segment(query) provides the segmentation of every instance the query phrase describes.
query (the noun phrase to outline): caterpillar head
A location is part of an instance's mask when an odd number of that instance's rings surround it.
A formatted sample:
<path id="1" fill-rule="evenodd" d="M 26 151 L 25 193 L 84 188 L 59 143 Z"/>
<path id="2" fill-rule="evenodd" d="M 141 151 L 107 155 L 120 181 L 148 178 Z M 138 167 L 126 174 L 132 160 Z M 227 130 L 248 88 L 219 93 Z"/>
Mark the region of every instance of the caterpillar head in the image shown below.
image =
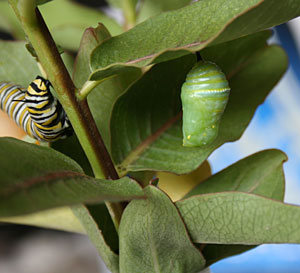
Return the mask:
<path id="1" fill-rule="evenodd" d="M 50 91 L 50 85 L 51 85 L 49 81 L 40 76 L 37 76 L 35 80 L 31 82 L 27 89 L 27 91 L 28 95 L 37 96 L 42 96 L 48 94 Z"/>

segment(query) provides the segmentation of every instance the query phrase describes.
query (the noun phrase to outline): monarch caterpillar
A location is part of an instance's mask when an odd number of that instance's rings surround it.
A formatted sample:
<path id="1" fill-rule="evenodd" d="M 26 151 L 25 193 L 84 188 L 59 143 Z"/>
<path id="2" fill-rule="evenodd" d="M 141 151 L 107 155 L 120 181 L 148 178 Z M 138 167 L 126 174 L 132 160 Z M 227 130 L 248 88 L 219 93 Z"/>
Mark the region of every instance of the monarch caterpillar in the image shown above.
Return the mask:
<path id="1" fill-rule="evenodd" d="M 217 136 L 221 117 L 227 104 L 230 91 L 230 88 L 225 76 L 219 67 L 215 63 L 204 61 L 199 61 L 196 64 L 187 75 L 186 80 L 182 86 L 181 95 L 183 114 L 183 146 L 192 147 L 207 145 L 211 143 Z"/>
<path id="2" fill-rule="evenodd" d="M 0 82 L 0 108 L 4 111 L 30 136 L 40 141 L 52 142 L 60 138 L 64 138 L 72 133 L 72 128 L 64 110 L 58 100 L 51 94 L 50 89 L 51 83 L 43 78 L 38 76 L 26 89 L 8 82 Z"/>

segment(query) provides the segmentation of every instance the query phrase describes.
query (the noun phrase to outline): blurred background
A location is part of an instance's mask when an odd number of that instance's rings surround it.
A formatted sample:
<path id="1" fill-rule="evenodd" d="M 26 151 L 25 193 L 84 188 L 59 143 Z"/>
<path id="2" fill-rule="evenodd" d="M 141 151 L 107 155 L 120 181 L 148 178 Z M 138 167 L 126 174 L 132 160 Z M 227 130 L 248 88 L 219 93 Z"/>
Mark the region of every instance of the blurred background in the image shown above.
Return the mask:
<path id="1" fill-rule="evenodd" d="M 270 43 L 280 44 L 287 52 L 290 62 L 289 68 L 284 77 L 268 97 L 264 104 L 258 108 L 252 121 L 240 140 L 233 143 L 225 144 L 208 158 L 214 173 L 247 156 L 263 149 L 276 148 L 285 152 L 289 159 L 284 165 L 286 180 L 286 187 L 285 202 L 300 205 L 300 170 L 298 166 L 300 161 L 300 128 L 299 124 L 300 110 L 300 23 L 300 19 L 296 19 L 286 24 L 281 25 L 275 28 Z M 67 272 L 104 273 L 109 272 L 99 258 L 95 249 L 86 236 L 78 234 L 20 225 L 0 224 L 0 273 L 63 273 Z M 236 273 L 258 272 L 273 273 L 286 272 L 293 273 L 300 272 L 300 245 L 263 245 L 240 255 L 225 259 L 211 266 L 211 273 L 223 273 L 227 272 Z M 72 22 L 73 18 L 62 18 L 58 15 L 58 19 L 52 20 L 50 29 L 56 29 L 56 41 L 70 33 L 82 32 L 88 26 L 97 26 L 90 15 L 86 25 L 81 22 Z M 120 33 L 120 26 L 109 21 L 107 15 L 116 18 L 119 23 L 123 19 L 119 18 L 121 13 L 118 9 L 108 9 L 104 1 L 76 1 L 89 6 L 98 11 L 94 18 L 101 17 L 109 26 L 110 31 L 114 34 Z M 18 129 L 0 110 L 0 136 L 14 135 L 20 137 L 24 136 L 23 130 Z M 10 12 L 2 4 L 7 1 L 0 1 L 0 39 L 13 39 L 10 33 L 11 27 L 3 23 Z M 69 43 L 63 45 L 71 50 L 75 50 L 79 42 L 70 35 Z M 52 10 L 52 3 L 45 5 L 45 16 L 56 11 Z M 14 33 L 15 38 L 22 34 Z M 60 4 L 68 1 L 59 0 Z M 69 20 L 70 24 L 66 24 L 65 20 Z M 46 10 L 47 5 L 50 11 Z"/>

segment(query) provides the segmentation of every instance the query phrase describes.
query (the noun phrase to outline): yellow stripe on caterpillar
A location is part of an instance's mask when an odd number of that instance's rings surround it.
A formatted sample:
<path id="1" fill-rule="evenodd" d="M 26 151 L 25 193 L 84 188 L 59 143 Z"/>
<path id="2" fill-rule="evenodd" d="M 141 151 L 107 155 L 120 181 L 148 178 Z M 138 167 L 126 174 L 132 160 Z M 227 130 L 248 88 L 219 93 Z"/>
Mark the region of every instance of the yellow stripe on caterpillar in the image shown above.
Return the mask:
<path id="1" fill-rule="evenodd" d="M 53 97 L 50 91 L 51 83 L 47 80 L 38 76 L 33 82 L 32 81 L 26 90 L 20 86 L 7 82 L 0 82 L 0 98 L 1 110 L 5 111 L 10 117 L 14 119 L 17 124 L 23 128 L 28 135 L 40 141 L 52 142 L 60 138 L 64 138 L 72 134 L 73 130 L 65 112 L 57 99 Z"/>

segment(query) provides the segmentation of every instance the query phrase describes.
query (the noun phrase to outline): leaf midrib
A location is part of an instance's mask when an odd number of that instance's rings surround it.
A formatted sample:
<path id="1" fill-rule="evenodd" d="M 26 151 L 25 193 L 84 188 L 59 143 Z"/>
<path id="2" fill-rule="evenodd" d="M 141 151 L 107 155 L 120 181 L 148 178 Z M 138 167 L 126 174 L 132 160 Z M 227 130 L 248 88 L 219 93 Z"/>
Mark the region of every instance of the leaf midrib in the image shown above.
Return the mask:
<path id="1" fill-rule="evenodd" d="M 127 169 L 129 165 L 137 159 L 140 154 L 144 152 L 147 148 L 167 130 L 176 122 L 179 120 L 182 115 L 182 114 L 181 110 L 179 113 L 170 119 L 165 123 L 154 133 L 148 137 L 143 141 L 125 157 L 125 158 L 117 167 L 120 177 L 124 176 L 127 172 Z"/>
<path id="2" fill-rule="evenodd" d="M 167 52 L 173 51 L 184 50 L 190 51 L 193 52 L 197 50 L 198 51 L 202 49 L 206 46 L 210 44 L 219 37 L 230 24 L 238 18 L 261 5 L 265 0 L 261 0 L 256 4 L 250 7 L 242 12 L 238 14 L 237 14 L 227 21 L 221 29 L 214 35 L 210 38 L 208 39 L 187 44 L 172 48 L 168 48 L 164 49 L 152 54 L 144 56 L 131 60 L 123 62 L 118 62 L 113 64 L 109 64 L 101 68 L 96 69 L 92 72 L 94 73 L 106 70 L 116 65 L 130 65 L 137 64 L 140 62 L 144 61 L 149 60 L 149 64 L 153 62 L 158 57 Z M 239 37 L 235 37 L 234 39 L 235 39 Z M 195 47 L 193 51 L 192 48 Z M 191 48 L 191 50 L 187 49 Z M 202 45 L 201 47 L 199 46 Z"/>
<path id="3" fill-rule="evenodd" d="M 93 179 L 92 177 L 89 177 L 84 174 L 76 172 L 70 171 L 61 171 L 59 172 L 52 172 L 44 174 L 40 176 L 35 177 L 31 177 L 25 180 L 21 183 L 15 184 L 0 191 L 0 196 L 3 197 L 7 197 L 16 193 L 36 186 L 42 184 L 51 183 L 55 182 L 59 180 L 63 180 L 76 178 Z"/>

